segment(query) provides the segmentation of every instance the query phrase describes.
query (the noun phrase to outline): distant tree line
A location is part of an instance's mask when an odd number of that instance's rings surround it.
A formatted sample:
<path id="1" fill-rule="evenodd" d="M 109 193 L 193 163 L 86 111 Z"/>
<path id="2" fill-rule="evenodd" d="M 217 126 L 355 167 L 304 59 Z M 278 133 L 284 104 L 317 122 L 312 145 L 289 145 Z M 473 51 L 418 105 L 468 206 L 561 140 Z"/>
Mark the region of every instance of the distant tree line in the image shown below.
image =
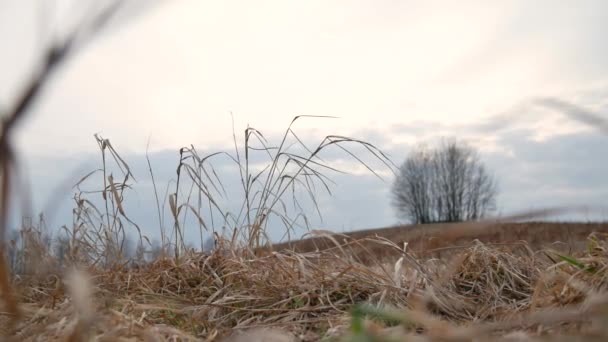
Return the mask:
<path id="1" fill-rule="evenodd" d="M 412 223 L 420 224 L 442 222 L 456 222 L 472 220 L 477 220 L 484 217 L 495 208 L 495 203 L 497 192 L 497 182 L 480 160 L 478 152 L 468 145 L 451 140 L 444 140 L 438 148 L 432 149 L 422 146 L 413 150 L 400 168 L 392 188 L 393 204 L 399 216 Z"/>

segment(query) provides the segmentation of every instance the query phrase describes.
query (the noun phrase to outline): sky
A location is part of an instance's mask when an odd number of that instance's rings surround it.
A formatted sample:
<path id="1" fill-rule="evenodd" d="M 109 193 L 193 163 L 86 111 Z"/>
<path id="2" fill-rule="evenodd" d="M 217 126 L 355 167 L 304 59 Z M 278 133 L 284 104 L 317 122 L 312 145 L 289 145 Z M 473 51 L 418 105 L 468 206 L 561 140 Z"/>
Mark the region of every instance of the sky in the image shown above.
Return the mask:
<path id="1" fill-rule="evenodd" d="M 608 46 L 604 43 L 608 25 L 608 4 L 604 1 L 561 2 L 547 1 L 401 1 L 387 0 L 353 1 L 207 1 L 193 0 L 155 1 L 152 6 L 138 0 L 131 11 L 75 54 L 55 75 L 14 138 L 32 191 L 31 211 L 46 210 L 47 204 L 68 202 L 74 190 L 62 184 L 71 184 L 100 163 L 94 133 L 109 139 L 136 171 L 135 195 L 130 203 L 132 215 L 153 235 L 158 225 L 145 155 L 147 149 L 161 185 L 174 180 L 179 148 L 193 145 L 203 154 L 220 150 L 232 152 L 232 119 L 240 143 L 246 126 L 258 128 L 275 145 L 295 115 L 326 115 L 340 118 L 298 120 L 296 129 L 311 145 L 318 144 L 326 134 L 346 135 L 368 141 L 387 153 L 398 166 L 416 144 L 435 141 L 443 136 L 454 136 L 475 146 L 499 182 L 498 212 L 504 215 L 522 210 L 578 205 L 601 206 L 608 190 L 604 177 L 608 164 L 601 156 L 608 130 L 598 118 L 608 118 Z M 63 37 L 81 18 L 92 1 L 66 1 L 45 2 L 10 0 L 0 3 L 0 41 L 11 43 L 0 46 L 0 109 L 10 107 L 40 61 L 40 53 L 49 41 Z M 334 176 L 333 196 L 320 199 L 325 219 L 313 222 L 314 227 L 340 231 L 392 225 L 398 222 L 389 199 L 392 172 L 375 163 L 382 179 L 365 172 L 356 162 L 338 151 L 329 153 L 328 160 L 351 174 Z M 55 226 L 71 221 L 70 204 L 55 212 Z M 239 179 L 229 171 L 225 171 L 229 186 L 238 191 Z M 600 209 L 575 219 L 604 219 L 604 211 Z M 226 206 L 238 208 L 239 203 L 230 202 Z"/>

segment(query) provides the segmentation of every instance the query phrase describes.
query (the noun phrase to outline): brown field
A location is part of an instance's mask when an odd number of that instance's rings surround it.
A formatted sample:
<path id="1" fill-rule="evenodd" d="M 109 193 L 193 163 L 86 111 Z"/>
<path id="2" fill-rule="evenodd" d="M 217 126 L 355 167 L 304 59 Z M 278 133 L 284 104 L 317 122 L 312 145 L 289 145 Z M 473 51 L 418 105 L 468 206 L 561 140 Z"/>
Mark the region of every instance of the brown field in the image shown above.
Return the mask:
<path id="1" fill-rule="evenodd" d="M 404 242 L 407 242 L 407 251 L 419 257 L 441 257 L 456 252 L 472 245 L 473 241 L 477 239 L 484 244 L 497 246 L 520 245 L 524 243 L 535 251 L 548 248 L 567 253 L 583 250 L 587 246 L 586 238 L 593 232 L 608 233 L 608 223 L 564 223 L 542 222 L 526 222 L 524 223 L 489 223 L 476 229 L 474 233 L 458 232 L 462 224 L 435 224 L 412 226 L 400 226 L 384 228 L 363 230 L 331 235 L 333 241 L 326 236 L 318 236 L 274 245 L 274 250 L 290 249 L 299 252 L 309 252 L 336 247 L 335 242 L 349 246 L 359 258 L 365 260 L 372 256 L 381 259 L 388 257 L 400 256 L 399 251 L 388 248 L 384 245 L 377 243 L 376 237 L 382 237 L 402 247 Z"/>
<path id="2" fill-rule="evenodd" d="M 192 253 L 179 258 L 161 258 L 147 264 L 131 267 L 118 265 L 112 268 L 81 265 L 79 273 L 55 267 L 53 256 L 42 250 L 31 260 L 32 272 L 13 278 L 14 295 L 19 304 L 18 318 L 6 313 L 0 317 L 0 336 L 12 341 L 84 341 L 93 338 L 98 341 L 468 341 L 512 340 L 513 335 L 524 341 L 570 340 L 593 341 L 608 337 L 608 329 L 596 323 L 608 315 L 603 308 L 608 301 L 605 291 L 608 284 L 608 242 L 605 238 L 608 225 L 600 224 L 534 222 L 486 225 L 464 224 L 398 227 L 353 232 L 275 245 L 275 252 L 255 255 L 246 248 L 217 250 L 211 254 Z M 548 250 L 559 250 L 570 259 L 563 259 Z M 410 242 L 405 253 L 398 246 L 404 241 Z M 358 306 L 366 302 L 374 306 Z"/>

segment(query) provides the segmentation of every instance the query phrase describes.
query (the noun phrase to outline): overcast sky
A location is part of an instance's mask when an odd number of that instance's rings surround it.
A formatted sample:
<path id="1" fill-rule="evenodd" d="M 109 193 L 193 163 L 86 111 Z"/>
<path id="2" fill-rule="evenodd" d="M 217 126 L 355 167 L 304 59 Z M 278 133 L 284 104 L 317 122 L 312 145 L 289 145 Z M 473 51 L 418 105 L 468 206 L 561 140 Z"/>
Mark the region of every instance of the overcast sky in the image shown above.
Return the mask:
<path id="1" fill-rule="evenodd" d="M 455 136 L 476 146 L 500 182 L 499 208 L 501 213 L 560 205 L 601 205 L 608 194 L 608 163 L 602 153 L 608 141 L 595 117 L 608 118 L 608 46 L 605 41 L 608 30 L 608 1 L 557 2 L 553 1 L 294 1 L 223 1 L 178 0 L 161 2 L 94 40 L 59 70 L 15 138 L 32 182 L 35 212 L 42 209 L 58 183 L 73 180 L 98 163 L 94 132 L 106 138 L 137 167 L 133 213 L 145 227 L 152 225 L 154 212 L 144 154 L 149 139 L 152 161 L 165 182 L 174 177 L 179 147 L 193 145 L 203 152 L 232 149 L 231 112 L 239 135 L 248 124 L 260 130 L 276 143 L 294 115 L 333 115 L 339 120 L 303 120 L 296 129 L 311 142 L 317 142 L 326 134 L 332 133 L 365 139 L 390 154 L 395 163 L 400 164 L 413 144 L 435 140 L 441 136 Z M 9 108 L 31 73 L 45 41 L 62 33 L 61 28 L 78 19 L 83 2 L 57 1 L 56 7 L 23 0 L 1 2 L 0 8 L 0 76 L 0 108 Z M 353 175 L 335 177 L 334 197 L 321 202 L 326 219 L 315 228 L 346 230 L 384 226 L 397 222 L 388 197 L 392 176 L 388 170 L 381 171 L 385 181 L 359 171 L 354 162 L 335 153 L 328 157 Z M 57 224 L 72 219 L 68 211 L 57 215 Z M 54 8 L 60 13 L 54 16 L 46 14 Z M 591 218 L 604 219 L 603 213 L 596 213 Z"/>

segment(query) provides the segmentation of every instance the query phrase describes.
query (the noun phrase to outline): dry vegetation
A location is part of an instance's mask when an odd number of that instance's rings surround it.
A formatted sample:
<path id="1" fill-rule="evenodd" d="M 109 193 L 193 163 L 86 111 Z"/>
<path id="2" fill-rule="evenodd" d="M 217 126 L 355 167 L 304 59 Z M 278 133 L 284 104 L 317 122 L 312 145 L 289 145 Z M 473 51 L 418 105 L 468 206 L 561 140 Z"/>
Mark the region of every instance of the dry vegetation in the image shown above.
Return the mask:
<path id="1" fill-rule="evenodd" d="M 370 254 L 379 259 L 399 257 L 399 253 L 383 247 L 365 238 L 382 237 L 400 245 L 407 243 L 409 252 L 421 257 L 445 257 L 453 253 L 459 253 L 462 249 L 470 246 L 474 239 L 492 246 L 511 246 L 525 244 L 535 250 L 539 250 L 548 248 L 569 254 L 575 251 L 582 251 L 586 246 L 586 239 L 592 233 L 597 232 L 608 233 L 608 224 L 602 223 L 540 222 L 515 222 L 493 223 L 480 227 L 473 231 L 462 231 L 462 224 L 449 224 L 449 223 L 391 227 L 356 231 L 331 235 L 334 239 L 351 246 L 351 252 L 365 261 Z M 335 247 L 334 242 L 325 236 L 318 236 L 299 240 L 286 242 L 275 245 L 275 249 L 290 249 L 300 252 L 307 252 Z M 444 238 L 448 232 L 450 235 L 449 239 Z"/>
<path id="2" fill-rule="evenodd" d="M 422 340 L 463 341 L 477 339 L 486 340 L 516 336 L 527 339 L 593 340 L 608 337 L 604 326 L 608 261 L 608 242 L 605 234 L 595 233 L 587 238 L 587 249 L 569 256 L 545 249 L 535 250 L 523 242 L 516 246 L 492 246 L 475 241 L 444 259 L 419 257 L 388 240 L 378 237 L 355 240 L 324 250 L 308 252 L 277 250 L 265 256 L 255 256 L 246 248 L 218 249 L 209 254 L 193 253 L 177 258 L 163 258 L 138 266 L 115 265 L 111 267 L 80 266 L 78 272 L 46 266 L 16 277 L 11 281 L 23 316 L 13 328 L 8 325 L 9 317 L 3 317 L 5 336 L 24 341 L 45 340 L 84 340 L 90 335 L 101 341 L 132 340 L 153 341 L 176 340 L 209 341 L 222 339 L 238 331 L 255 329 L 260 340 L 309 340 Z M 396 261 L 380 260 L 371 255 L 363 262 L 350 252 L 350 246 L 357 243 L 380 246 L 395 251 Z M 53 255 L 44 255 L 42 259 L 52 264 Z"/>
<path id="3" fill-rule="evenodd" d="M 102 158 L 101 167 L 77 182 L 77 187 L 94 178 L 101 184 L 102 204 L 94 204 L 86 191 L 76 192 L 73 225 L 63 227 L 61 249 L 49 248 L 48 233 L 41 224 L 22 229 L 20 242 L 6 241 L 0 254 L 0 292 L 1 296 L 0 335 L 6 341 L 235 341 L 277 341 L 310 340 L 379 341 L 564 340 L 597 341 L 608 339 L 607 308 L 608 242 L 603 225 L 498 224 L 480 221 L 446 226 L 419 227 L 354 233 L 349 236 L 312 232 L 318 239 L 295 243 L 295 250 L 270 244 L 267 233 L 269 219 L 282 224 L 287 234 L 298 224 L 306 223 L 304 213 L 288 211 L 288 198 L 297 209 L 304 194 L 316 209 L 315 192 L 328 186 L 329 180 L 323 172 L 335 171 L 318 156 L 321 151 L 334 146 L 364 163 L 346 147 L 354 144 L 364 148 L 387 167 L 394 166 L 377 148 L 365 142 L 338 136 L 328 136 L 314 149 L 303 144 L 290 125 L 278 147 L 269 145 L 258 130 L 247 128 L 242 152 L 235 143 L 235 154 L 198 155 L 194 147 L 181 149 L 176 184 L 165 196 L 157 195 L 159 216 L 162 202 L 167 204 L 173 218 L 170 232 L 160 225 L 162 244 L 159 255 L 152 259 L 144 257 L 151 247 L 142 229 L 130 219 L 122 204 L 134 178 L 127 164 L 107 140 L 97 137 Z M 83 39 L 83 34 L 77 34 L 50 48 L 40 71 L 5 118 L 0 135 L 1 188 L 0 229 L 6 237 L 9 206 L 15 204 L 8 189 L 18 172 L 10 135 L 56 67 Z M 216 200 L 224 195 L 222 183 L 209 160 L 226 155 L 241 172 L 242 206 L 240 213 L 228 213 Z M 189 251 L 184 241 L 186 216 L 194 217 L 202 235 L 227 226 L 227 235 L 216 234 L 217 249 L 208 254 Z M 127 233 L 138 234 L 141 253 L 132 261 L 124 258 L 124 243 Z M 258 172 L 249 168 L 251 153 L 268 155 L 269 166 Z M 101 27 L 113 10 L 109 8 L 81 32 L 90 33 Z M 16 273 L 6 260 L 11 250 L 21 268 Z M 552 244 L 557 240 L 567 245 Z"/>

